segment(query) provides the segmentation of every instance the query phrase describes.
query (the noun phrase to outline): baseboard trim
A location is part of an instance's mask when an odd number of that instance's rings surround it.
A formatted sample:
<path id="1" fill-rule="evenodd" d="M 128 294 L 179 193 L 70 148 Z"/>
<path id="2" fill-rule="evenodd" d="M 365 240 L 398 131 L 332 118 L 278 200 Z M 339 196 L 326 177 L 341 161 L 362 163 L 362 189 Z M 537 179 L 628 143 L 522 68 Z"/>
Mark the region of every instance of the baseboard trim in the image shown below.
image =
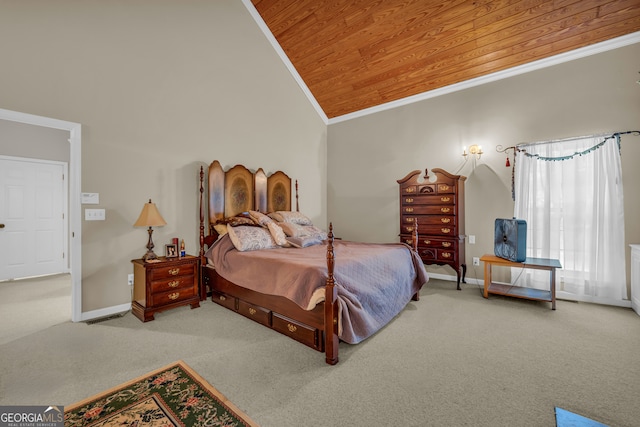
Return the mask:
<path id="1" fill-rule="evenodd" d="M 131 310 L 131 303 L 127 303 L 119 305 L 91 311 L 81 313 L 81 317 L 80 320 L 81 322 L 93 320 L 104 317 L 112 316 L 113 315 L 126 312 Z"/>
<path id="2" fill-rule="evenodd" d="M 457 276 L 454 276 L 442 274 L 428 272 L 429 279 L 430 278 L 443 280 L 457 282 Z M 484 286 L 484 281 L 475 278 L 465 277 L 465 282 L 468 284 L 473 284 L 480 285 Z"/>

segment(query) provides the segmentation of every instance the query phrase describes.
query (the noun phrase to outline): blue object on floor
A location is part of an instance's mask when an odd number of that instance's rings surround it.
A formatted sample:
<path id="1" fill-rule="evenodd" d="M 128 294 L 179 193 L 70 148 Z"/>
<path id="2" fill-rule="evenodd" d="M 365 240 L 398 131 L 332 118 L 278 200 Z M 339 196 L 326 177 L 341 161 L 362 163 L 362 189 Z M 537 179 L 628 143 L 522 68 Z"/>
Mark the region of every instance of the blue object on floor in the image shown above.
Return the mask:
<path id="1" fill-rule="evenodd" d="M 558 407 L 555 407 L 556 421 L 556 427 L 609 427 L 606 425 L 593 420 L 568 411 Z"/>

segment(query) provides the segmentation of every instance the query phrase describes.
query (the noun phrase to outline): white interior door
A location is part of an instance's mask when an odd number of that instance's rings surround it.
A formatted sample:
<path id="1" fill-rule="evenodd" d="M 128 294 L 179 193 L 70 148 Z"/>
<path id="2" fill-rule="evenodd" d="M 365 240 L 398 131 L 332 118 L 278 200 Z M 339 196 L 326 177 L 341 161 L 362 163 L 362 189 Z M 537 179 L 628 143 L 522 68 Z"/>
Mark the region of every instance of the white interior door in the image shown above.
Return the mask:
<path id="1" fill-rule="evenodd" d="M 66 220 L 67 212 L 65 175 L 67 167 L 66 163 L 6 157 L 0 159 L 0 225 L 0 250 L 0 280 L 37 276 L 69 272 L 66 239 Z"/>

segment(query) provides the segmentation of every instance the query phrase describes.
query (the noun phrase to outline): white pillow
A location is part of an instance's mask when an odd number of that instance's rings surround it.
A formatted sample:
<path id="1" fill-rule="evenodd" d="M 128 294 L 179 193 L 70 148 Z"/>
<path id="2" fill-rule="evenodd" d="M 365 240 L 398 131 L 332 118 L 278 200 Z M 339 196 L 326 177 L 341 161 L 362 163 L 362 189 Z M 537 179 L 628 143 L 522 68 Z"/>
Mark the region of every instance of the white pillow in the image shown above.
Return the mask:
<path id="1" fill-rule="evenodd" d="M 267 229 L 255 226 L 239 226 L 237 227 L 228 227 L 228 234 L 235 248 L 239 251 L 249 251 L 263 249 L 276 248 L 278 246 Z"/>
<path id="2" fill-rule="evenodd" d="M 273 219 L 266 215 L 260 212 L 256 211 L 249 211 L 249 215 L 255 222 L 256 223 L 262 226 L 266 226 L 268 223 L 273 222 Z"/>
<path id="3" fill-rule="evenodd" d="M 276 221 L 280 222 L 291 223 L 302 225 L 313 225 L 310 219 L 302 213 L 294 211 L 277 211 L 269 214 L 269 216 Z"/>
<path id="4" fill-rule="evenodd" d="M 286 240 L 293 246 L 297 248 L 302 248 L 314 245 L 322 244 L 322 240 L 315 236 L 308 236 L 304 237 L 287 237 Z"/>
<path id="5" fill-rule="evenodd" d="M 267 227 L 273 239 L 277 245 L 286 247 L 290 246 L 286 239 L 286 235 L 281 227 L 273 221 L 267 223 Z"/>

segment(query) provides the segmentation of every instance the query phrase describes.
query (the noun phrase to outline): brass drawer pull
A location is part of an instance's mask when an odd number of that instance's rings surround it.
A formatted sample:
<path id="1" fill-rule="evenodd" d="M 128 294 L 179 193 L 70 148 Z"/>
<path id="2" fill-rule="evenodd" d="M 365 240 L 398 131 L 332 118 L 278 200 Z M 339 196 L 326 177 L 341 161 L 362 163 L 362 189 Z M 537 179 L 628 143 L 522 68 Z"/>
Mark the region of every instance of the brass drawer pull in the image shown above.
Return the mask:
<path id="1" fill-rule="evenodd" d="M 441 228 L 442 233 L 447 234 L 451 232 L 451 229 L 449 228 Z"/>
<path id="2" fill-rule="evenodd" d="M 219 296 L 219 300 L 224 301 L 226 300 L 226 297 L 221 295 Z"/>
<path id="3" fill-rule="evenodd" d="M 432 243 L 431 242 L 430 240 L 424 240 L 424 244 L 428 245 Z"/>
<path id="4" fill-rule="evenodd" d="M 451 208 L 447 207 L 443 207 L 440 209 L 442 213 L 449 213 L 451 210 Z"/>
<path id="5" fill-rule="evenodd" d="M 444 247 L 448 247 L 447 248 L 451 246 L 453 244 L 450 242 L 442 242 L 442 246 Z"/>
<path id="6" fill-rule="evenodd" d="M 405 190 L 406 193 L 413 193 L 415 192 L 415 188 L 411 187 L 407 188 Z"/>
<path id="7" fill-rule="evenodd" d="M 175 293 L 170 294 L 169 293 L 168 298 L 172 300 L 177 300 L 175 299 L 179 298 L 180 294 L 179 292 L 175 292 Z"/>
<path id="8" fill-rule="evenodd" d="M 449 218 L 441 218 L 441 222 L 446 224 L 447 223 L 448 223 L 452 220 Z"/>
<path id="9" fill-rule="evenodd" d="M 406 220 L 405 218 L 406 222 L 414 222 L 414 218 L 406 218 Z"/>
<path id="10" fill-rule="evenodd" d="M 446 185 L 440 185 L 439 187 L 439 191 L 445 191 L 450 189 L 450 186 Z"/>
<path id="11" fill-rule="evenodd" d="M 405 208 L 405 212 L 410 213 L 412 213 L 414 209 L 412 208 Z"/>
<path id="12" fill-rule="evenodd" d="M 451 198 L 449 197 L 441 197 L 441 201 L 443 202 L 447 202 L 451 201 Z"/>
<path id="13" fill-rule="evenodd" d="M 288 325 L 287 323 L 287 327 L 289 331 L 293 333 L 297 331 L 297 327 L 296 326 L 289 323 Z"/>
<path id="14" fill-rule="evenodd" d="M 450 258 L 452 256 L 451 253 L 447 252 L 442 254 L 443 258 Z"/>
<path id="15" fill-rule="evenodd" d="M 405 201 L 407 203 L 413 203 L 414 199 L 412 198 L 406 198 Z"/>
<path id="16" fill-rule="evenodd" d="M 410 226 L 411 227 L 406 227 L 406 229 L 408 232 L 412 232 L 414 229 L 414 227 Z"/>
<path id="17" fill-rule="evenodd" d="M 179 268 L 173 268 L 175 269 L 171 269 L 167 272 L 171 275 L 174 276 L 178 274 L 179 274 L 180 270 Z"/>
<path id="18" fill-rule="evenodd" d="M 174 281 L 168 282 L 168 286 L 172 288 L 174 288 L 178 286 L 179 286 L 180 282 L 180 280 L 176 280 Z"/>
<path id="19" fill-rule="evenodd" d="M 249 308 L 249 313 L 252 315 L 254 315 L 258 312 L 253 308 Z"/>

